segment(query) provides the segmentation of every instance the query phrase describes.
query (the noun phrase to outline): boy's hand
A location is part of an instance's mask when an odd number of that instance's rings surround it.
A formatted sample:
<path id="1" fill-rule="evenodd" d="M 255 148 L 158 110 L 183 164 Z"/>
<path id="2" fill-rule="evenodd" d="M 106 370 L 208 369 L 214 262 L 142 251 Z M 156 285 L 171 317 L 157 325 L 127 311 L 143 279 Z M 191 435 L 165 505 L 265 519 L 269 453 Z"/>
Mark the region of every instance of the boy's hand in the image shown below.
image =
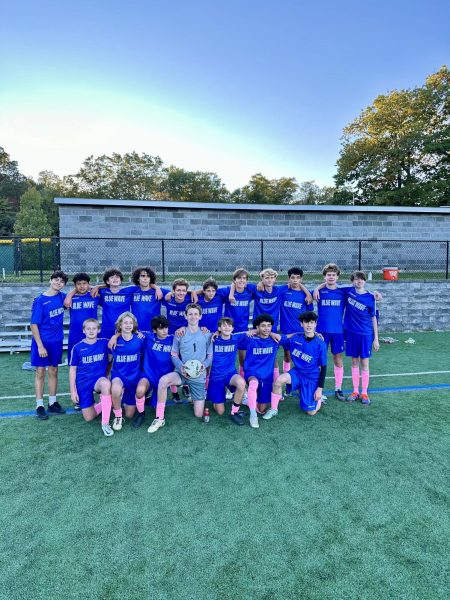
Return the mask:
<path id="1" fill-rule="evenodd" d="M 155 296 L 157 300 L 161 300 L 163 297 L 163 293 L 160 287 L 159 286 L 155 286 Z"/>
<path id="2" fill-rule="evenodd" d="M 170 302 L 172 299 L 172 297 L 173 295 L 171 291 L 169 292 L 168 292 L 164 298 L 166 302 Z"/>
<path id="3" fill-rule="evenodd" d="M 379 350 L 380 346 L 378 338 L 375 338 L 373 342 L 373 348 L 376 353 Z"/>
<path id="4" fill-rule="evenodd" d="M 315 288 L 313 293 L 313 297 L 316 302 L 319 301 L 320 297 L 320 288 L 316 287 L 318 288 Z"/>
<path id="5" fill-rule="evenodd" d="M 256 333 L 256 329 L 251 329 L 246 331 L 246 335 L 249 337 L 253 337 L 255 336 L 257 332 Z"/>
<path id="6" fill-rule="evenodd" d="M 256 286 L 257 291 L 261 291 L 260 292 L 264 291 L 264 285 L 262 281 L 259 281 Z"/>
<path id="7" fill-rule="evenodd" d="M 142 340 L 145 339 L 145 335 L 140 331 L 138 330 L 136 333 L 137 337 Z"/>
<path id="8" fill-rule="evenodd" d="M 317 402 L 322 398 L 322 394 L 323 390 L 322 388 L 318 388 L 315 390 L 314 397 L 314 401 Z"/>
<path id="9" fill-rule="evenodd" d="M 200 329 L 203 334 L 209 334 L 210 332 L 210 330 L 206 327 L 201 327 Z"/>
<path id="10" fill-rule="evenodd" d="M 270 332 L 270 336 L 275 342 L 279 343 L 281 339 L 281 335 L 273 332 Z"/>
<path id="11" fill-rule="evenodd" d="M 91 288 L 90 293 L 93 298 L 97 297 L 99 294 L 100 286 L 98 285 Z"/>
<path id="12" fill-rule="evenodd" d="M 381 301 L 383 297 L 381 293 L 379 291 L 375 290 L 373 293 L 374 296 L 376 301 Z"/>
<path id="13" fill-rule="evenodd" d="M 220 334 L 220 332 L 219 331 L 215 331 L 212 335 L 211 340 L 211 342 L 214 342 Z"/>
<path id="14" fill-rule="evenodd" d="M 78 390 L 75 390 L 71 392 L 71 400 L 74 405 L 79 403 L 79 397 L 77 391 Z"/>
<path id="15" fill-rule="evenodd" d="M 197 304 L 198 302 L 198 296 L 196 291 L 192 291 L 190 292 L 191 298 L 191 302 Z"/>
<path id="16" fill-rule="evenodd" d="M 186 331 L 186 327 L 181 327 L 175 331 L 175 335 L 178 337 L 183 337 L 185 335 Z"/>
<path id="17" fill-rule="evenodd" d="M 48 353 L 46 349 L 43 345 L 39 345 L 41 346 L 38 346 L 38 352 L 40 357 L 43 358 L 47 357 L 48 355 Z"/>
<path id="18" fill-rule="evenodd" d="M 108 343 L 108 347 L 110 350 L 114 350 L 116 348 L 117 342 L 117 341 L 120 336 L 119 334 L 114 334 L 110 339 Z"/>
<path id="19" fill-rule="evenodd" d="M 313 298 L 310 292 L 308 291 L 306 291 L 305 294 L 305 300 L 307 304 L 312 304 L 313 302 Z"/>
<path id="20" fill-rule="evenodd" d="M 315 334 L 315 336 L 322 340 L 323 342 L 324 340 L 324 338 L 322 334 L 316 331 Z"/>
<path id="21" fill-rule="evenodd" d="M 72 304 L 72 296 L 66 295 L 65 299 L 64 300 L 64 307 L 67 308 L 71 308 Z"/>

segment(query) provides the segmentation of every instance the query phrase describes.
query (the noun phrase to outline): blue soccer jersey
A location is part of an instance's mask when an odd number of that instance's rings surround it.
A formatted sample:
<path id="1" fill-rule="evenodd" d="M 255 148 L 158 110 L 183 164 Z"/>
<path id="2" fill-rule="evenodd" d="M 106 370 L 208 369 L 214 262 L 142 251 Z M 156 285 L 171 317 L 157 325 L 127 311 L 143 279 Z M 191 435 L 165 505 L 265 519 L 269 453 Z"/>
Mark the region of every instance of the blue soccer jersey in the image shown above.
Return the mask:
<path id="1" fill-rule="evenodd" d="M 86 319 L 91 318 L 97 319 L 98 307 L 100 301 L 99 297 L 93 298 L 88 291 L 87 293 L 81 295 L 77 294 L 73 295 L 70 310 L 70 321 L 68 341 L 68 355 L 70 358 L 71 351 L 74 345 L 84 339 L 83 327 L 83 323 Z"/>
<path id="2" fill-rule="evenodd" d="M 252 337 L 244 336 L 239 346 L 247 351 L 244 362 L 244 369 L 245 377 L 255 376 L 259 380 L 265 380 L 273 378 L 273 372 L 275 365 L 279 344 L 270 337 L 264 338 L 257 336 Z M 284 344 L 288 338 L 282 334 L 280 343 Z"/>
<path id="3" fill-rule="evenodd" d="M 274 332 L 278 329 L 280 310 L 283 296 L 289 289 L 287 285 L 273 286 L 272 290 L 269 294 L 266 290 L 258 291 L 255 284 L 248 284 L 248 287 L 253 290 L 254 302 L 253 320 L 259 315 L 264 313 L 269 315 L 273 318 L 274 323 L 272 328 Z"/>
<path id="4" fill-rule="evenodd" d="M 130 381 L 136 381 L 140 378 L 141 370 L 141 362 L 144 345 L 144 340 L 139 338 L 135 333 L 129 341 L 120 336 L 117 340 L 116 348 L 112 351 L 113 359 L 113 363 L 111 375 L 111 379 L 118 376 L 123 382 Z"/>
<path id="5" fill-rule="evenodd" d="M 325 287 L 319 290 L 320 296 L 317 305 L 318 314 L 317 331 L 324 333 L 343 333 L 343 321 L 345 306 L 345 300 L 347 292 L 355 288 L 352 287 L 344 287 L 333 289 Z"/>
<path id="6" fill-rule="evenodd" d="M 231 304 L 228 299 L 229 293 L 230 295 L 231 285 L 224 288 L 220 288 L 216 293 L 224 299 L 224 316 L 232 318 L 234 323 L 234 329 L 238 331 L 245 331 L 248 329 L 250 317 L 250 304 L 253 298 L 253 292 L 247 286 L 242 292 L 234 291 L 235 303 Z"/>
<path id="7" fill-rule="evenodd" d="M 289 289 L 282 295 L 280 311 L 280 330 L 285 334 L 295 333 L 301 331 L 301 326 L 299 320 L 299 315 L 308 310 L 314 310 L 313 304 L 306 304 L 306 294 L 301 290 L 295 290 Z"/>
<path id="8" fill-rule="evenodd" d="M 354 288 L 347 293 L 346 300 L 344 320 L 344 329 L 353 333 L 367 335 L 373 335 L 373 325 L 372 318 L 376 313 L 376 301 L 374 295 L 370 292 L 365 292 L 362 294 L 357 294 Z"/>
<path id="9" fill-rule="evenodd" d="M 315 380 L 319 377 L 320 367 L 327 365 L 327 347 L 324 341 L 316 336 L 308 341 L 303 333 L 299 333 L 289 339 L 282 345 L 289 350 L 294 367 L 301 376 L 310 379 Z"/>
<path id="10" fill-rule="evenodd" d="M 106 376 L 108 361 L 108 356 L 110 352 L 108 348 L 108 340 L 105 338 L 98 338 L 92 345 L 83 340 L 74 345 L 70 359 L 70 366 L 76 366 L 76 387 L 82 390 L 83 386 L 92 384 L 100 378 Z"/>
<path id="11" fill-rule="evenodd" d="M 121 314 L 126 311 L 130 311 L 131 303 L 131 293 L 127 287 L 113 293 L 109 288 L 100 288 L 99 292 L 100 296 L 100 304 L 102 307 L 102 316 L 101 333 L 103 337 L 110 338 L 115 332 L 115 323 Z"/>
<path id="12" fill-rule="evenodd" d="M 157 383 L 162 376 L 172 372 L 174 369 L 171 356 L 173 341 L 173 335 L 169 335 L 162 340 L 156 337 L 154 333 L 145 331 L 145 342 L 142 367 L 143 375 L 149 378 L 153 382 Z"/>
<path id="13" fill-rule="evenodd" d="M 62 341 L 64 337 L 63 327 L 64 313 L 64 304 L 65 294 L 59 291 L 57 294 L 50 296 L 43 294 L 36 297 L 33 301 L 31 319 L 31 323 L 38 326 L 41 339 L 43 342 Z"/>
<path id="14" fill-rule="evenodd" d="M 192 303 L 190 294 L 188 294 L 183 302 L 179 303 L 172 297 L 170 301 L 163 299 L 162 304 L 166 310 L 167 319 L 169 320 L 169 333 L 174 334 L 179 328 L 188 326 L 185 312 L 188 304 Z"/>
<path id="15" fill-rule="evenodd" d="M 156 290 L 152 289 L 147 290 L 143 290 L 138 286 L 133 285 L 123 289 L 131 291 L 131 311 L 135 316 L 138 322 L 138 328 L 143 331 L 149 330 L 151 326 L 151 321 L 153 317 L 160 315 L 162 301 L 156 298 Z M 161 289 L 164 295 L 171 290 L 166 289 Z"/>
<path id="16" fill-rule="evenodd" d="M 216 293 L 213 299 L 207 302 L 204 295 L 198 296 L 198 303 L 201 307 L 202 311 L 202 315 L 199 324 L 200 327 L 206 327 L 209 331 L 213 332 L 217 331 L 218 321 L 222 316 L 224 300 L 222 296 Z"/>
<path id="17" fill-rule="evenodd" d="M 236 370 L 236 360 L 239 344 L 243 337 L 247 333 L 237 333 L 231 335 L 230 339 L 226 340 L 219 336 L 213 341 L 213 357 L 210 375 L 210 379 L 221 379 L 230 373 Z"/>

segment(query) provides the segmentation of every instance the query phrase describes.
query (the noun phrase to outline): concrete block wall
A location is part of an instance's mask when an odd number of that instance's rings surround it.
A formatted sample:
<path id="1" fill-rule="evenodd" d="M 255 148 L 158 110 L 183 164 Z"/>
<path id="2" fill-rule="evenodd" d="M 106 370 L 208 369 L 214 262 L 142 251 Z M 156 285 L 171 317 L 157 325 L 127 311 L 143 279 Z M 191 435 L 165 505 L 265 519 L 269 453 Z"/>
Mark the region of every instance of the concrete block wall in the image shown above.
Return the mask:
<path id="1" fill-rule="evenodd" d="M 379 305 L 381 314 L 380 327 L 381 332 L 438 330 L 443 331 L 450 331 L 450 281 L 414 282 L 370 282 L 369 289 L 377 289 L 383 294 L 383 300 Z M 25 284 L 10 284 L 0 286 L 0 331 L 4 323 L 19 321 L 29 321 L 32 302 L 33 298 L 48 287 Z M 319 282 L 306 279 L 306 283 L 312 290 Z"/>

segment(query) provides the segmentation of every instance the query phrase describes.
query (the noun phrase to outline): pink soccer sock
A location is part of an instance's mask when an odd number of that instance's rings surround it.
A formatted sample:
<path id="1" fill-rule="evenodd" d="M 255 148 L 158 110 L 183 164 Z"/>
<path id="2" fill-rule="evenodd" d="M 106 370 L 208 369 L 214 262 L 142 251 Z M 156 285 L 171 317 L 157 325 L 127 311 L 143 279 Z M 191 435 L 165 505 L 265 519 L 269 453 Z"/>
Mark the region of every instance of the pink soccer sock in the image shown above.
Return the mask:
<path id="1" fill-rule="evenodd" d="M 244 371 L 243 366 L 240 366 L 239 368 L 239 372 L 240 376 L 244 378 Z"/>
<path id="2" fill-rule="evenodd" d="M 353 367 L 351 368 L 352 380 L 353 388 L 353 392 L 358 393 L 359 393 L 359 367 Z"/>
<path id="3" fill-rule="evenodd" d="M 279 368 L 280 367 L 276 366 L 274 368 L 273 375 L 274 381 L 276 381 L 280 375 Z"/>
<path id="4" fill-rule="evenodd" d="M 136 404 L 137 412 L 139 413 L 143 413 L 145 410 L 145 396 L 141 398 L 137 398 L 136 396 Z"/>
<path id="5" fill-rule="evenodd" d="M 165 408 L 165 403 L 157 403 L 156 410 L 156 418 L 162 420 L 164 420 Z"/>
<path id="6" fill-rule="evenodd" d="M 111 395 L 102 395 L 100 396 L 102 411 L 102 425 L 104 425 L 109 424 L 112 405 L 112 400 Z"/>
<path id="7" fill-rule="evenodd" d="M 239 413 L 240 405 L 235 405 L 233 402 L 231 408 L 231 413 L 232 415 L 237 413 L 238 411 Z"/>
<path id="8" fill-rule="evenodd" d="M 280 395 L 282 394 L 277 394 L 273 392 L 271 394 L 271 408 L 275 410 L 278 410 L 278 406 L 282 396 Z"/>
<path id="9" fill-rule="evenodd" d="M 113 409 L 113 414 L 114 412 L 115 417 L 120 418 L 122 418 L 122 410 L 121 408 L 119 409 Z"/>
<path id="10" fill-rule="evenodd" d="M 291 366 L 290 362 L 283 361 L 283 373 L 285 373 L 289 372 Z"/>
<path id="11" fill-rule="evenodd" d="M 95 404 L 94 405 L 94 410 L 95 410 L 97 417 L 102 411 L 102 404 L 103 403 L 99 402 Z"/>
<path id="12" fill-rule="evenodd" d="M 178 387 L 173 385 L 169 387 L 171 388 L 170 389 L 172 393 L 173 394 L 177 393 L 178 388 L 176 388 Z"/>
<path id="13" fill-rule="evenodd" d="M 248 405 L 250 410 L 256 410 L 257 398 L 257 391 L 259 383 L 257 380 L 253 379 L 249 382 L 248 391 Z"/>
<path id="14" fill-rule="evenodd" d="M 344 367 L 339 367 L 335 365 L 334 367 L 335 385 L 336 390 L 342 390 L 343 379 L 344 373 Z"/>
<path id="15" fill-rule="evenodd" d="M 366 394 L 366 396 L 368 392 L 369 380 L 370 373 L 369 375 L 369 369 L 367 370 L 363 370 L 361 371 L 362 389 L 362 394 Z"/>

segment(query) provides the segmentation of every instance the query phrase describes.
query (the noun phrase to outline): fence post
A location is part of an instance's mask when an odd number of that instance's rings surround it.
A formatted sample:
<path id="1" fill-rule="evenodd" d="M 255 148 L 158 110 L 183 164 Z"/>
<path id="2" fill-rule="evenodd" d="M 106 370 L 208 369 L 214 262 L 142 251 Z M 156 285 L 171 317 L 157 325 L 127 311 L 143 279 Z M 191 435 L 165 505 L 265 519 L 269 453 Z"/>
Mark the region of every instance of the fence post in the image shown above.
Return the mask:
<path id="1" fill-rule="evenodd" d="M 165 248 L 164 239 L 162 239 L 161 242 L 161 251 L 162 271 L 162 281 L 165 282 Z"/>
<path id="2" fill-rule="evenodd" d="M 42 239 L 43 238 L 39 237 L 38 248 L 39 261 L 40 279 L 40 280 L 42 284 L 44 280 L 43 275 L 43 260 L 42 243 Z"/>
<path id="3" fill-rule="evenodd" d="M 446 274 L 445 278 L 448 279 L 449 277 L 449 242 L 447 239 L 446 246 Z"/>
<path id="4" fill-rule="evenodd" d="M 19 239 L 16 237 L 13 238 L 14 256 L 14 268 L 15 276 L 17 277 L 19 276 L 20 268 L 20 254 Z"/>
<path id="5" fill-rule="evenodd" d="M 358 249 L 359 254 L 358 261 L 358 270 L 361 271 L 362 269 L 362 242 L 363 241 L 359 240 L 358 245 L 359 251 Z"/>
<path id="6" fill-rule="evenodd" d="M 260 252 L 261 268 L 261 272 L 264 268 L 264 242 L 262 239 L 260 242 Z"/>

